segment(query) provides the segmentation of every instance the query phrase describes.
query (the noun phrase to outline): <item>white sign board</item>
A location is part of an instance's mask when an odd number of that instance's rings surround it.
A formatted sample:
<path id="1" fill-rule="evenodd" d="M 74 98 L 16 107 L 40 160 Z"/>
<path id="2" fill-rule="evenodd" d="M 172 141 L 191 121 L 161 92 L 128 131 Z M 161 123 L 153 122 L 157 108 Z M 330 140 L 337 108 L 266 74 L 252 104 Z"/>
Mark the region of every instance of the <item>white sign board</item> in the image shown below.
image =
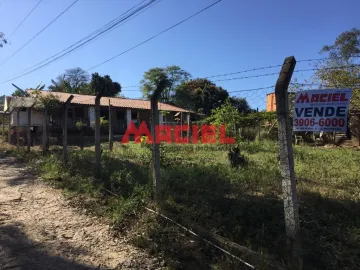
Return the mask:
<path id="1" fill-rule="evenodd" d="M 317 132 L 321 131 L 326 132 L 346 132 L 347 128 L 347 119 L 348 111 L 352 90 L 350 89 L 327 89 L 325 90 L 316 90 L 302 91 L 297 93 L 294 102 L 293 125 L 294 131 L 310 131 Z"/>

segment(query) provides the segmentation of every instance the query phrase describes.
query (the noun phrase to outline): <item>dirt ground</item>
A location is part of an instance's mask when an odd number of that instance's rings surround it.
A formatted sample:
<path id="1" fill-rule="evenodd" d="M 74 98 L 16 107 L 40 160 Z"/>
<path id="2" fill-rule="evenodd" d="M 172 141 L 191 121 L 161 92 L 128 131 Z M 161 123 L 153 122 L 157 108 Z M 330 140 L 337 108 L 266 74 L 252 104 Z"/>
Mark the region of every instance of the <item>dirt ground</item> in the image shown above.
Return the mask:
<path id="1" fill-rule="evenodd" d="M 0 156 L 0 269 L 104 269 L 163 269 L 161 261 L 128 244 L 125 238 L 112 238 L 109 226 L 103 221 L 87 215 L 81 210 L 72 207 L 70 201 L 64 198 L 60 191 L 53 189 L 39 179 L 23 164 L 12 158 Z"/>

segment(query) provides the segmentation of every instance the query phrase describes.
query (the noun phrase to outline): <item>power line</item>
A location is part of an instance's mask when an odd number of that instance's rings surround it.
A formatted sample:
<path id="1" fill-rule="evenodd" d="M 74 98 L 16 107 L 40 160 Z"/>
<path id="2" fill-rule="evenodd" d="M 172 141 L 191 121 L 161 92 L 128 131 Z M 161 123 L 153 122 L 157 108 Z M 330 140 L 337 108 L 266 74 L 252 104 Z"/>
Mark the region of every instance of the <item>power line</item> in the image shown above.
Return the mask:
<path id="1" fill-rule="evenodd" d="M 275 72 L 273 73 L 261 74 L 257 75 L 247 76 L 231 78 L 226 79 L 214 80 L 214 82 L 227 81 L 235 80 L 239 80 L 253 78 L 263 77 L 277 75 L 279 74 L 279 72 Z"/>
<path id="2" fill-rule="evenodd" d="M 7 61 L 15 55 L 20 51 L 32 41 L 44 31 L 50 26 L 58 19 L 69 10 L 72 6 L 76 4 L 79 0 L 76 0 L 70 5 L 56 17 L 42 29 L 34 36 L 22 46 L 10 56 L 1 63 L 0 66 L 7 62 Z"/>
<path id="3" fill-rule="evenodd" d="M 78 46 L 73 50 L 72 50 L 66 54 L 62 55 L 62 57 L 63 57 L 80 48 L 90 43 L 100 37 L 101 35 L 106 34 L 110 32 L 115 29 L 122 24 L 136 17 L 149 8 L 161 1 L 162 0 L 157 0 L 157 2 L 155 2 L 151 1 L 147 7 L 143 9 L 134 16 L 130 18 L 127 18 L 123 19 L 123 15 L 124 16 L 132 10 L 136 8 L 138 6 L 147 1 L 148 0 L 144 0 L 130 9 L 125 12 L 108 23 L 104 25 L 95 31 L 66 48 L 61 51 L 30 67 L 22 71 L 22 72 L 26 72 L 26 71 L 34 68 L 50 60 L 72 48 L 76 46 Z M 57 58 L 56 60 L 60 59 L 61 58 Z"/>
<path id="4" fill-rule="evenodd" d="M 106 25 L 104 25 L 108 27 L 99 32 L 98 33 L 99 29 L 93 33 L 97 33 L 97 34 L 89 39 L 86 40 L 74 47 L 75 44 L 67 48 L 75 47 L 68 51 L 65 50 L 68 50 L 66 49 L 62 51 L 66 51 L 62 54 L 58 53 L 59 56 L 41 65 L 40 66 L 20 75 L 2 82 L 1 83 L 9 82 L 9 81 L 22 77 L 50 64 L 51 63 L 63 57 L 81 47 L 103 34 L 109 31 L 122 22 L 126 22 L 124 21 L 129 20 L 137 14 L 138 14 L 146 9 L 151 5 L 159 2 L 162 0 L 151 0 L 150 2 L 138 8 L 134 11 L 120 20 L 115 23 L 116 24 Z M 125 14 L 126 14 L 133 9 L 135 8 L 133 6 L 133 8 L 124 13 Z M 51 57 L 47 59 L 50 59 L 54 57 L 54 56 Z M 146 1 L 142 1 L 141 3 L 145 2 Z M 40 63 L 45 62 L 44 60 Z M 90 35 L 87 36 L 91 36 L 91 33 Z M 84 40 L 85 38 L 81 39 Z M 100 28 L 101 29 L 104 27 Z"/>
<path id="5" fill-rule="evenodd" d="M 43 0 L 39 0 L 38 2 L 31 10 L 27 15 L 19 24 L 10 34 L 8 38 L 10 38 L 20 27 L 33 12 Z"/>
<path id="6" fill-rule="evenodd" d="M 91 70 L 104 64 L 126 53 L 142 45 L 159 36 L 170 30 L 187 21 L 196 16 L 215 5 L 222 1 L 223 0 L 219 0 L 214 3 L 208 6 L 196 13 L 179 22 L 168 28 L 151 37 L 140 43 L 134 46 L 129 49 L 122 52 L 102 62 L 88 69 L 87 71 Z"/>
<path id="7" fill-rule="evenodd" d="M 260 88 L 246 89 L 240 90 L 228 91 L 228 93 L 232 93 L 245 92 L 249 92 L 262 90 L 275 88 L 275 85 L 271 85 L 273 86 L 262 87 Z"/>
<path id="8" fill-rule="evenodd" d="M 241 71 L 229 73 L 224 74 L 214 75 L 206 77 L 203 78 L 211 78 L 225 76 L 237 74 L 250 72 L 253 71 L 269 69 L 273 68 L 280 67 L 283 65 L 281 64 L 277 65 L 263 67 L 255 68 Z"/>
<path id="9" fill-rule="evenodd" d="M 273 73 L 259 74 L 257 75 L 247 76 L 231 78 L 226 79 L 214 80 L 214 82 L 227 81 L 235 80 L 239 80 L 253 78 L 263 77 L 277 75 L 279 74 L 279 72 L 275 72 Z M 323 69 L 316 68 L 304 69 L 298 70 L 293 71 L 295 72 L 304 72 L 311 71 L 328 70 L 332 70 L 348 68 L 359 67 L 360 65 L 356 65 L 349 65 L 336 67 L 322 68 Z M 259 67 L 258 69 L 260 69 Z"/>
<path id="10" fill-rule="evenodd" d="M 353 65 L 347 65 L 335 67 L 324 68 L 318 69 L 320 68 L 313 68 L 296 70 L 293 73 L 298 72 L 316 71 L 323 70 L 332 70 L 349 68 L 360 67 L 360 64 L 355 64 Z M 277 75 L 279 74 L 279 72 L 276 72 L 272 73 L 262 74 L 247 76 L 239 77 L 223 79 L 216 80 L 212 80 L 215 82 L 228 81 L 235 80 L 239 80 L 253 78 L 263 77 Z M 234 74 L 243 73 L 258 70 L 270 69 L 271 68 L 280 67 L 283 65 L 275 65 L 271 66 L 250 69 L 236 72 L 223 74 L 216 75 L 205 77 L 203 78 L 210 78 L 215 77 L 226 76 Z M 124 86 L 121 88 L 129 88 L 140 87 L 140 85 L 133 85 L 129 86 Z"/>
<path id="11" fill-rule="evenodd" d="M 140 87 L 140 85 L 133 85 L 129 86 L 124 86 L 121 88 L 131 88 Z"/>

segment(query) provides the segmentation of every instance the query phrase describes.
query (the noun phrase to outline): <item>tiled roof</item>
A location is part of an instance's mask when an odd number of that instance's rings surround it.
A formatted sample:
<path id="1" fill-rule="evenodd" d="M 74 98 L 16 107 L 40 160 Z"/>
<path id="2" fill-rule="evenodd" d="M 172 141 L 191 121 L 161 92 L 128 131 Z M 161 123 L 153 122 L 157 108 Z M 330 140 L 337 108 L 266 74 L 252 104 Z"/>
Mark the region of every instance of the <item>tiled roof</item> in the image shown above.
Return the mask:
<path id="1" fill-rule="evenodd" d="M 113 107 L 123 108 L 140 109 L 150 110 L 150 101 L 145 100 L 133 99 L 128 99 L 116 97 L 102 97 L 100 100 L 100 106 L 109 106 L 109 99 L 110 103 Z M 70 95 L 73 95 L 74 97 L 71 102 L 71 104 L 75 104 L 88 105 L 95 106 L 95 96 L 74 94 L 60 92 L 40 91 L 44 95 L 52 94 L 58 98 L 62 102 L 66 102 Z M 164 103 L 159 102 L 158 104 L 159 110 L 179 112 L 190 112 L 190 111 L 174 106 Z M 32 92 L 34 90 L 27 90 L 28 92 Z"/>

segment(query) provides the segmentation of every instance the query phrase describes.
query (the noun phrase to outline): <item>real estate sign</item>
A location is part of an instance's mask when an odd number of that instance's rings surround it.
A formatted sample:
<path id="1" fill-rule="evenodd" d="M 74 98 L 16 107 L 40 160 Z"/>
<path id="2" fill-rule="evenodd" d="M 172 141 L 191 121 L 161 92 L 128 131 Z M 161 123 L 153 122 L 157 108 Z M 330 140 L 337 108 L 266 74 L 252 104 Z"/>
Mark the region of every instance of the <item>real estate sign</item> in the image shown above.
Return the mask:
<path id="1" fill-rule="evenodd" d="M 335 132 L 342 132 L 347 130 L 347 119 L 348 111 L 352 90 L 350 89 L 327 89 L 325 90 L 314 90 L 302 91 L 297 93 L 294 102 L 293 127 L 295 131 L 312 131 Z"/>

